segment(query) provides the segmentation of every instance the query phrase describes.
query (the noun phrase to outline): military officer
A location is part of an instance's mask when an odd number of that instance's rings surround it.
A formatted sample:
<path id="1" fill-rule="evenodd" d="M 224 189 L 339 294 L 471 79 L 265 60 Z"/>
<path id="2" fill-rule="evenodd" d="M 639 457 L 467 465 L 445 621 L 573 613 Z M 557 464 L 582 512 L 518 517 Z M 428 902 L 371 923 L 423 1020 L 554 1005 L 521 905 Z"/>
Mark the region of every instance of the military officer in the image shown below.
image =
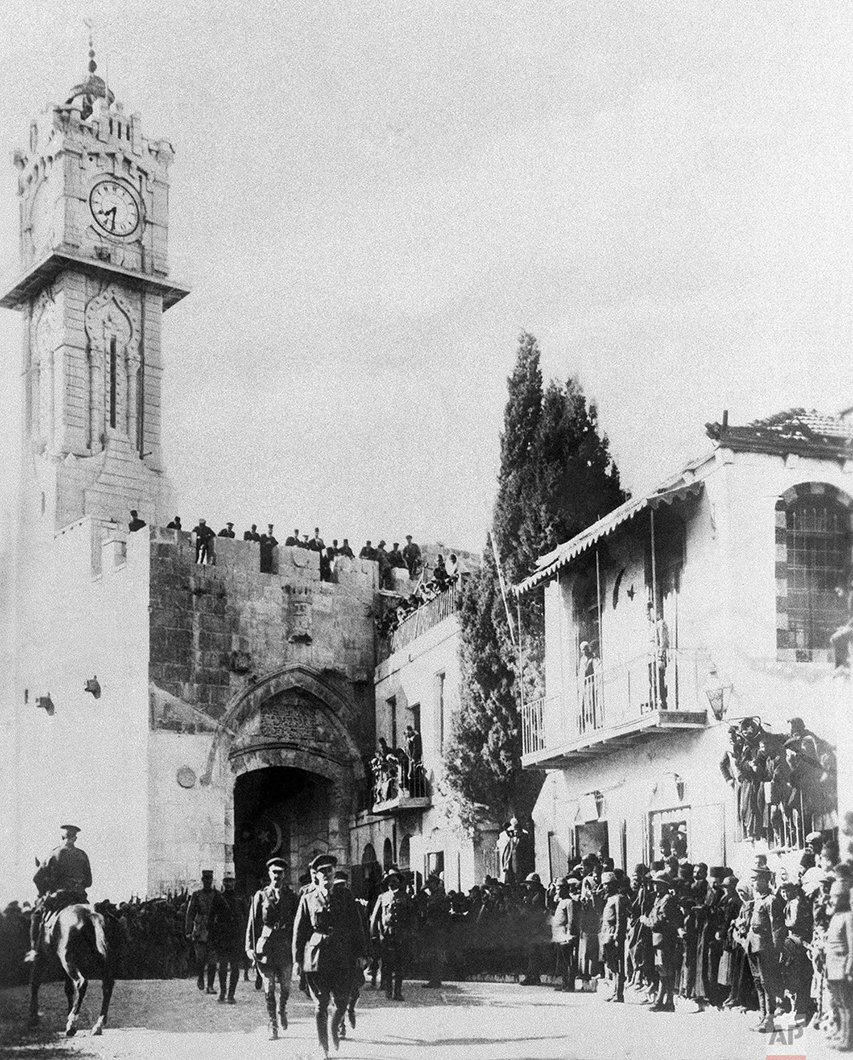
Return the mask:
<path id="1" fill-rule="evenodd" d="M 762 863 L 763 856 L 758 855 L 751 875 L 754 897 L 748 927 L 745 948 L 759 1001 L 760 1021 L 753 1029 L 763 1033 L 775 1031 L 774 1017 L 777 1005 L 784 992 L 780 966 L 780 958 L 786 934 L 784 903 L 780 896 L 771 891 L 772 870 Z"/>
<path id="2" fill-rule="evenodd" d="M 650 880 L 655 889 L 655 902 L 649 914 L 641 918 L 646 926 L 651 929 L 651 942 L 654 952 L 656 970 L 658 977 L 658 994 L 649 1011 L 675 1011 L 674 1000 L 675 977 L 678 969 L 678 930 L 682 923 L 682 916 L 679 904 L 674 892 L 675 881 L 664 871 L 656 871 L 651 874 Z"/>
<path id="3" fill-rule="evenodd" d="M 606 899 L 602 912 L 599 939 L 601 958 L 612 989 L 606 1000 L 620 1003 L 624 1003 L 625 971 L 625 945 L 627 936 L 629 899 L 622 890 L 618 877 L 612 872 L 604 872 L 601 877 Z"/>
<path id="4" fill-rule="evenodd" d="M 206 869 L 201 872 L 202 888 L 192 893 L 185 915 L 185 937 L 192 942 L 197 975 L 197 986 L 199 990 L 205 990 L 205 972 L 206 974 L 206 993 L 215 994 L 214 984 L 216 973 L 216 958 L 211 944 L 210 931 L 212 917 L 216 912 L 220 895 L 213 889 L 213 870 Z"/>
<path id="5" fill-rule="evenodd" d="M 210 935 L 213 948 L 218 961 L 220 994 L 219 1003 L 236 1004 L 235 996 L 243 950 L 244 930 L 247 916 L 246 903 L 235 890 L 235 879 L 233 874 L 227 872 L 223 877 L 223 890 L 211 919 Z"/>
<path id="6" fill-rule="evenodd" d="M 60 826 L 60 845 L 52 850 L 48 856 L 38 867 L 33 878 L 40 896 L 34 905 L 31 916 L 30 933 L 31 947 L 24 959 L 29 962 L 35 960 L 41 939 L 41 929 L 45 915 L 70 904 L 88 902 L 87 891 L 92 883 L 91 867 L 87 854 L 75 845 L 80 828 L 76 825 L 66 824 Z"/>
<path id="7" fill-rule="evenodd" d="M 409 959 L 414 909 L 411 901 L 403 888 L 403 878 L 399 871 L 393 867 L 386 872 L 383 881 L 388 888 L 380 894 L 373 911 L 370 924 L 370 936 L 379 944 L 386 998 L 403 1001 L 402 988 L 404 970 Z"/>
<path id="8" fill-rule="evenodd" d="M 293 958 L 298 974 L 304 973 L 308 992 L 314 1002 L 318 1040 L 324 1056 L 328 1057 L 329 1043 L 329 1001 L 333 1000 L 334 1006 L 331 1022 L 331 1038 L 336 1049 L 340 1039 L 340 1028 L 346 1015 L 354 968 L 366 966 L 366 942 L 354 897 L 347 887 L 333 888 L 332 878 L 337 859 L 329 854 L 316 857 L 311 863 L 312 887 L 302 895 L 297 912 L 293 938 Z"/>
<path id="9" fill-rule="evenodd" d="M 285 881 L 286 863 L 283 858 L 272 858 L 267 863 L 270 883 L 255 893 L 248 919 L 245 941 L 246 952 L 261 974 L 268 1015 L 270 1040 L 277 1040 L 279 1028 L 286 1031 L 288 1024 L 286 1010 L 292 975 L 291 947 L 297 903 L 296 895 Z M 279 1001 L 276 1009 L 276 980 L 279 984 Z"/>

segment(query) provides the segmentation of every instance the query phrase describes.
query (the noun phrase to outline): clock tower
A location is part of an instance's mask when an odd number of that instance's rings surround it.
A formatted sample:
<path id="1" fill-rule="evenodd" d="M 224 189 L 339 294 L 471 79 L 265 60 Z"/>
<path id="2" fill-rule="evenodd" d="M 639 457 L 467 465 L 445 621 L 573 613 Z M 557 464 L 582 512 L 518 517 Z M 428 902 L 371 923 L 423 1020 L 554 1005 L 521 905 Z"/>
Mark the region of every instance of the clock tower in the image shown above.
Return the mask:
<path id="1" fill-rule="evenodd" d="M 88 77 L 59 105 L 52 106 L 30 125 L 29 148 L 14 155 L 19 174 L 21 276 L 0 295 L 0 306 L 18 309 L 24 314 L 24 462 L 20 511 L 28 534 L 52 534 L 85 515 L 102 524 L 125 524 L 133 507 L 146 522 L 163 525 L 173 508 L 161 453 L 161 317 L 188 291 L 168 278 L 168 170 L 174 154 L 169 142 L 145 137 L 138 114 L 127 115 L 99 75 L 90 41 Z"/>

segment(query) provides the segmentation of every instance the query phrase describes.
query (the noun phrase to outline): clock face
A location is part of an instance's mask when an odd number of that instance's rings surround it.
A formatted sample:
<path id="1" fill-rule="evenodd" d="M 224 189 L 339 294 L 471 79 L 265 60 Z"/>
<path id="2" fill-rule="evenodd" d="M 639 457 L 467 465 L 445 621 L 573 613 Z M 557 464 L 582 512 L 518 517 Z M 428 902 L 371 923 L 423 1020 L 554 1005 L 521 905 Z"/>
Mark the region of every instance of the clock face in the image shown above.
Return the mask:
<path id="1" fill-rule="evenodd" d="M 94 185 L 89 196 L 90 210 L 97 226 L 109 235 L 125 237 L 130 235 L 138 228 L 140 221 L 140 211 L 136 198 L 126 186 L 112 179 L 105 179 Z"/>

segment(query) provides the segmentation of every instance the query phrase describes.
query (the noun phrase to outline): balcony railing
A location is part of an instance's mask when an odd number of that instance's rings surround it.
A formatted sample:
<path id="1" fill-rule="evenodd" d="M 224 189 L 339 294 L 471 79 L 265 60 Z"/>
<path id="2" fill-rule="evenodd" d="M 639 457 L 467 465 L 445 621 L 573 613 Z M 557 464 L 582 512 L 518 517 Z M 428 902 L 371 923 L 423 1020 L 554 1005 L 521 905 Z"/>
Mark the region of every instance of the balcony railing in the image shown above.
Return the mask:
<path id="1" fill-rule="evenodd" d="M 416 639 L 456 612 L 461 603 L 461 588 L 455 583 L 442 593 L 425 603 L 400 623 L 388 637 L 383 638 L 380 647 L 380 660 L 384 660 L 403 648 L 407 647 Z"/>
<path id="2" fill-rule="evenodd" d="M 386 814 L 408 809 L 428 808 L 431 804 L 430 784 L 422 763 L 418 763 L 404 780 L 400 781 L 395 777 L 387 778 L 373 788 L 371 811 L 376 814 Z"/>
<path id="3" fill-rule="evenodd" d="M 528 754 L 545 749 L 545 732 L 544 721 L 545 697 L 541 697 L 525 703 L 522 712 L 522 754 Z"/>
<path id="4" fill-rule="evenodd" d="M 702 691 L 702 678 L 707 676 L 707 658 L 703 653 L 668 649 L 663 657 L 645 654 L 611 667 L 597 667 L 577 684 L 567 697 L 547 697 L 525 703 L 522 714 L 522 736 L 523 754 L 528 755 L 575 744 L 586 745 L 597 742 L 596 738 L 653 726 L 664 728 L 682 725 L 702 725 L 708 705 Z"/>

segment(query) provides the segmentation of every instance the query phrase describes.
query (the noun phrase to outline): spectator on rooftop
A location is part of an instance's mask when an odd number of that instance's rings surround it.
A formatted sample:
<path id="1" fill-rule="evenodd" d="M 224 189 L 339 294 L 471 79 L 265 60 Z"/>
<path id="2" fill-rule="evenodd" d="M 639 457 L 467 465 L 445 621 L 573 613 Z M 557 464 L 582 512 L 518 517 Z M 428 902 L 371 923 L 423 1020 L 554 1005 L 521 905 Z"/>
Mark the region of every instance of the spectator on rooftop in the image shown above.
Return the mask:
<path id="1" fill-rule="evenodd" d="M 359 554 L 359 558 L 376 561 L 376 551 L 372 546 L 371 541 L 367 540 L 365 545 L 361 550 Z"/>
<path id="2" fill-rule="evenodd" d="M 245 541 L 249 541 L 260 542 L 260 536 L 257 531 L 257 525 L 252 523 L 251 529 L 244 532 L 243 539 Z"/>
<path id="3" fill-rule="evenodd" d="M 420 548 L 413 540 L 412 535 L 406 535 L 406 541 L 407 543 L 402 552 L 403 557 L 409 570 L 410 578 L 415 579 L 419 573 L 422 565 Z"/>
<path id="4" fill-rule="evenodd" d="M 392 549 L 388 556 L 391 567 L 397 569 L 405 569 L 407 566 L 406 562 L 399 548 L 399 543 L 395 542 L 394 541 Z"/>
<path id="5" fill-rule="evenodd" d="M 220 531 L 218 536 L 224 538 L 228 538 L 232 539 L 235 538 L 235 533 L 233 529 L 234 524 L 231 522 L 227 522 L 225 527 Z"/>
<path id="6" fill-rule="evenodd" d="M 176 515 L 167 525 L 166 529 L 175 529 L 180 531 L 182 529 L 180 516 Z"/>
<path id="7" fill-rule="evenodd" d="M 145 521 L 139 518 L 137 510 L 130 510 L 131 519 L 128 526 L 130 532 L 135 532 L 141 529 L 147 525 Z"/>
<path id="8" fill-rule="evenodd" d="M 274 572 L 273 551 L 278 544 L 277 540 L 274 536 L 273 531 L 273 524 L 268 524 L 268 533 L 260 536 L 260 571 L 266 573 L 270 573 Z"/>
<path id="9" fill-rule="evenodd" d="M 195 536 L 196 542 L 196 563 L 202 565 L 215 565 L 214 541 L 216 536 L 213 530 L 207 525 L 205 518 L 200 518 L 197 526 L 193 528 L 192 532 Z"/>
<path id="10" fill-rule="evenodd" d="M 285 542 L 285 546 L 292 547 L 299 547 L 300 545 L 299 533 L 298 529 L 293 530 L 293 534 L 288 536 Z"/>
<path id="11" fill-rule="evenodd" d="M 313 537 L 310 541 L 308 546 L 311 550 L 323 553 L 325 547 L 324 542 L 320 535 L 319 527 L 315 527 Z"/>
<path id="12" fill-rule="evenodd" d="M 443 556 L 439 553 L 433 572 L 433 579 L 437 584 L 440 591 L 442 591 L 448 587 L 450 583 L 450 578 L 448 574 Z"/>
<path id="13" fill-rule="evenodd" d="M 343 543 L 339 551 L 339 554 L 348 558 L 355 558 L 352 550 L 349 544 L 348 539 L 344 538 Z"/>
<path id="14" fill-rule="evenodd" d="M 451 581 L 455 581 L 461 573 L 461 568 L 456 554 L 450 553 L 450 560 L 446 567 L 447 574 Z"/>
<path id="15" fill-rule="evenodd" d="M 327 547 L 324 551 L 320 553 L 320 577 L 321 581 L 330 582 L 334 580 L 335 564 L 335 554 L 333 548 Z"/>
<path id="16" fill-rule="evenodd" d="M 307 533 L 303 534 L 303 539 L 300 543 L 300 547 L 307 549 L 311 549 L 309 538 Z"/>

